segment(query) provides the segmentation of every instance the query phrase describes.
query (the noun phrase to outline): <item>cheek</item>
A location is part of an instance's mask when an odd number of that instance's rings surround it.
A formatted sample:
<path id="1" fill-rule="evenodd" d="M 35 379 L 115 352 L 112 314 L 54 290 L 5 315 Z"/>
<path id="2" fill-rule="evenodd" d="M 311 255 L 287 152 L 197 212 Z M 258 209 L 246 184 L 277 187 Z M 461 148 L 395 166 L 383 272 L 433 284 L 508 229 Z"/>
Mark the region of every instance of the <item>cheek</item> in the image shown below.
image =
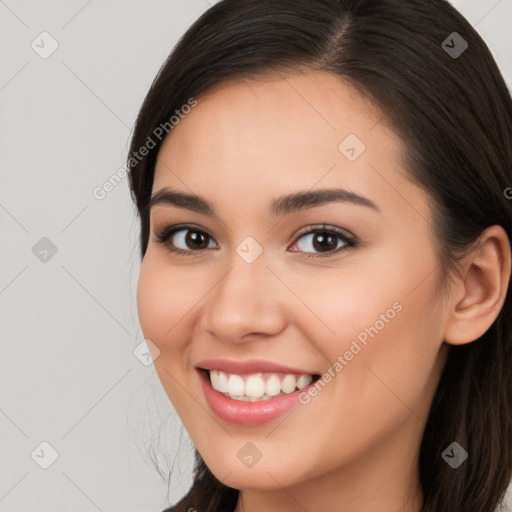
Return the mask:
<path id="1" fill-rule="evenodd" d="M 180 344 L 180 330 L 184 324 L 183 319 L 197 301 L 199 292 L 196 287 L 190 286 L 190 280 L 183 271 L 166 266 L 148 251 L 143 261 L 140 271 L 137 289 L 137 305 L 139 318 L 144 337 L 151 340 L 164 353 L 175 352 L 181 349 L 185 340 Z"/>
<path id="2" fill-rule="evenodd" d="M 312 312 L 295 316 L 300 329 L 324 356 L 330 370 L 332 390 L 342 394 L 346 404 L 351 401 L 364 417 L 372 403 L 376 408 L 386 402 L 396 412 L 403 406 L 397 396 L 407 403 L 416 404 L 423 401 L 421 395 L 432 377 L 442 339 L 442 305 L 435 287 L 435 273 L 429 274 L 436 264 L 431 255 L 423 259 L 411 248 L 405 246 L 403 251 L 385 247 L 367 259 L 347 260 L 341 273 L 317 271 L 306 279 L 297 277 L 295 283 L 298 296 L 306 298 Z"/>
<path id="3" fill-rule="evenodd" d="M 188 377 L 183 367 L 187 359 L 187 348 L 190 342 L 187 315 L 193 314 L 193 307 L 198 302 L 201 292 L 197 287 L 190 286 L 190 279 L 182 269 L 172 267 L 166 264 L 148 250 L 141 266 L 137 289 L 137 305 L 139 318 L 144 338 L 150 340 L 159 349 L 152 353 L 154 366 L 165 392 L 181 418 L 185 420 L 190 417 L 194 411 L 194 405 L 199 397 L 191 401 L 189 392 L 184 392 L 183 383 Z"/>
<path id="4" fill-rule="evenodd" d="M 311 340 L 324 355 L 328 361 L 335 361 L 337 356 L 350 349 L 353 340 L 357 340 L 362 347 L 368 346 L 371 338 L 369 331 L 375 333 L 372 327 L 376 324 L 377 330 L 383 333 L 400 315 L 401 304 L 404 295 L 396 284 L 388 282 L 389 269 L 384 273 L 379 262 L 375 263 L 367 259 L 354 257 L 340 263 L 339 269 L 333 268 L 328 269 L 320 268 L 287 276 L 286 280 L 302 302 L 290 300 L 295 312 L 294 320 L 299 324 L 307 339 Z M 393 262 L 388 258 L 388 267 Z M 395 274 L 394 279 L 401 279 Z"/>

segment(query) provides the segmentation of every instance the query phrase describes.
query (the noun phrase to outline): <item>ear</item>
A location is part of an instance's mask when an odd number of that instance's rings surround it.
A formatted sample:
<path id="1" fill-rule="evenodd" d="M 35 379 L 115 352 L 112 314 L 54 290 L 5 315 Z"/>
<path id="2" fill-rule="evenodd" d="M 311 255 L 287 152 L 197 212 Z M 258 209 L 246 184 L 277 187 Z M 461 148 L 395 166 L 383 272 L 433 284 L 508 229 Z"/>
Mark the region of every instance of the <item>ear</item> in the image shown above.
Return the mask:
<path id="1" fill-rule="evenodd" d="M 483 231 L 476 249 L 466 256 L 461 264 L 462 273 L 456 279 L 448 305 L 449 309 L 445 328 L 444 341 L 449 344 L 460 345 L 474 341 L 484 334 L 490 327 L 497 317 L 504 303 L 507 292 L 511 274 L 511 251 L 510 242 L 504 229 L 498 225 L 494 225 Z"/>

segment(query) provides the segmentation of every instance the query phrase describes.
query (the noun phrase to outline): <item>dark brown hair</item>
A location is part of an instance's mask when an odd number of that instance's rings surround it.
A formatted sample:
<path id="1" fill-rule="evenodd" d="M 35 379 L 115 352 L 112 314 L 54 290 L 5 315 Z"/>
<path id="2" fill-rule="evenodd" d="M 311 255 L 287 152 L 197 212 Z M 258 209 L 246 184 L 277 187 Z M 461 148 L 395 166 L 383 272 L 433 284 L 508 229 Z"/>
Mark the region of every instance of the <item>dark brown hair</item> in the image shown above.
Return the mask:
<path id="1" fill-rule="evenodd" d="M 512 240 L 512 202 L 505 197 L 504 190 L 512 186 L 512 102 L 507 86 L 486 44 L 463 16 L 444 0 L 223 0 L 206 11 L 185 33 L 156 76 L 140 110 L 130 146 L 130 155 L 142 147 L 161 125 L 192 98 L 198 98 L 213 85 L 229 79 L 269 72 L 288 72 L 301 69 L 328 71 L 354 85 L 384 111 L 385 119 L 405 143 L 404 160 L 408 178 L 423 188 L 432 200 L 435 233 L 439 248 L 439 267 L 447 280 L 457 268 L 457 259 L 469 249 L 488 225 L 500 224 Z M 512 477 L 512 305 L 510 292 L 497 319 L 481 338 L 467 345 L 452 346 L 434 398 L 420 448 L 419 469 L 425 501 L 421 512 L 493 512 L 500 502 Z M 172 510 L 183 512 L 192 507 L 202 512 L 232 511 L 240 491 L 225 486 L 215 478 L 197 451 L 194 483 L 188 493 Z M 131 192 L 141 218 L 140 247 L 143 258 L 149 239 L 149 207 L 156 159 L 162 140 L 158 141 L 143 159 L 128 162 Z M 454 470 L 441 458 L 443 450 L 456 440 L 470 454 L 467 461 Z"/>

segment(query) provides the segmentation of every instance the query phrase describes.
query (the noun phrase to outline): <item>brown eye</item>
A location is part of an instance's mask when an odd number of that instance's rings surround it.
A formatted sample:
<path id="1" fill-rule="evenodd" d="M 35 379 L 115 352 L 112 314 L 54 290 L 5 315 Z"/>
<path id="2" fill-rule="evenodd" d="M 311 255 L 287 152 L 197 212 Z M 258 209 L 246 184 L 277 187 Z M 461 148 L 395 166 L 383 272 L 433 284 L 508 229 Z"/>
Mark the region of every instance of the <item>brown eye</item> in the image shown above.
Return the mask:
<path id="1" fill-rule="evenodd" d="M 356 247 L 356 240 L 333 227 L 328 229 L 324 227 L 320 229 L 312 229 L 300 236 L 294 246 L 298 248 L 293 252 L 302 252 L 307 253 L 308 257 L 323 256 L 330 256 L 344 250 Z"/>
<path id="2" fill-rule="evenodd" d="M 182 230 L 188 232 L 184 239 L 184 244 L 193 250 L 202 249 L 208 247 L 208 235 L 198 231 L 188 230 Z"/>
<path id="3" fill-rule="evenodd" d="M 322 252 L 336 249 L 338 244 L 338 237 L 327 233 L 322 233 L 318 234 L 313 234 L 313 247 L 318 251 Z"/>
<path id="4" fill-rule="evenodd" d="M 158 243 L 166 245 L 169 251 L 187 255 L 192 255 L 196 252 L 209 248 L 216 248 L 212 238 L 204 231 L 192 226 L 188 227 L 184 226 L 170 226 L 157 235 L 155 239 Z"/>

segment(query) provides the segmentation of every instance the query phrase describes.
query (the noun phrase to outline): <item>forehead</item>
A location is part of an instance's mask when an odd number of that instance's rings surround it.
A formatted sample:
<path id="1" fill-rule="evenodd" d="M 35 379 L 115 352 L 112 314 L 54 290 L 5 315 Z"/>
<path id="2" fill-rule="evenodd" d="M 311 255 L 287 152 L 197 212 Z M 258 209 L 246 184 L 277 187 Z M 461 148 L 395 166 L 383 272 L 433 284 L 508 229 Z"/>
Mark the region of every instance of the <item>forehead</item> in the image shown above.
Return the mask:
<path id="1" fill-rule="evenodd" d="M 198 103 L 177 125 L 163 143 L 158 156 L 153 187 L 153 191 L 172 186 L 183 188 L 184 183 L 196 193 L 207 195 L 209 191 L 219 191 L 218 183 L 224 183 L 226 195 L 243 192 L 268 194 L 269 187 L 280 188 L 294 186 L 298 189 L 310 188 L 321 181 L 323 186 L 343 185 L 365 191 L 376 187 L 376 172 L 384 168 L 387 175 L 395 173 L 397 178 L 401 169 L 402 142 L 396 134 L 384 124 L 385 120 L 379 108 L 358 92 L 356 88 L 332 74 L 323 72 L 309 72 L 300 74 L 237 79 L 215 85 L 197 99 Z M 215 182 L 215 189 L 209 188 Z"/>

